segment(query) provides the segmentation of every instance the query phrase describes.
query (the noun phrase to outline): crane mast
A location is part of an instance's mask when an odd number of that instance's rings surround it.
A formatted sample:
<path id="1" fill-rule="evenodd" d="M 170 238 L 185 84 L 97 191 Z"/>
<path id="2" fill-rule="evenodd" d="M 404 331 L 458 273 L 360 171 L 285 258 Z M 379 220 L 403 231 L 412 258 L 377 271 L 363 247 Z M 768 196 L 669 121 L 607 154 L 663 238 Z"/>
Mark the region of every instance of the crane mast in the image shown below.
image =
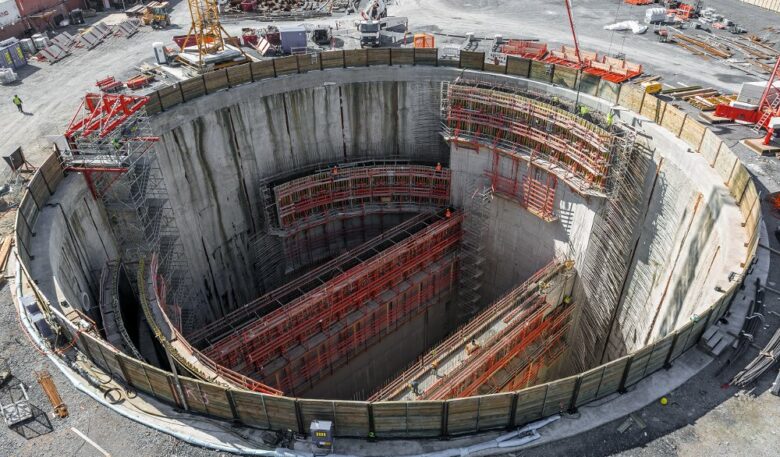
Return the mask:
<path id="1" fill-rule="evenodd" d="M 189 42 L 194 37 L 198 53 L 198 66 L 203 69 L 205 56 L 212 55 L 225 51 L 225 37 L 230 38 L 230 35 L 225 31 L 220 22 L 217 0 L 187 0 L 192 21 L 186 39 L 182 42 L 181 49 L 182 53 Z"/>

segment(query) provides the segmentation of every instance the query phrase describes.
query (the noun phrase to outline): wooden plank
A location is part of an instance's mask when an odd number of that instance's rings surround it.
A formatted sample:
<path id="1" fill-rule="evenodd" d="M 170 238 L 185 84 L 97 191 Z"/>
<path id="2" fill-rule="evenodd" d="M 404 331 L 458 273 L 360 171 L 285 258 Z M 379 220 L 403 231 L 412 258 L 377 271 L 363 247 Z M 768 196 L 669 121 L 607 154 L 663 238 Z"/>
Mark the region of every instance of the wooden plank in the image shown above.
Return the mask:
<path id="1" fill-rule="evenodd" d="M 414 58 L 415 48 L 390 48 L 390 55 L 391 65 L 414 65 Z"/>
<path id="2" fill-rule="evenodd" d="M 531 63 L 530 59 L 523 58 L 515 56 L 507 56 L 506 72 L 509 74 L 528 78 L 530 71 Z"/>
<path id="3" fill-rule="evenodd" d="M 478 431 L 502 428 L 506 428 L 509 424 L 511 413 L 513 393 L 502 393 L 498 394 L 479 396 L 479 408 Z"/>
<path id="4" fill-rule="evenodd" d="M 296 56 L 297 60 L 298 68 L 300 73 L 304 73 L 315 70 L 320 70 L 319 54 L 312 54 L 300 55 Z"/>
<path id="5" fill-rule="evenodd" d="M 275 70 L 277 76 L 287 75 L 294 74 L 298 73 L 298 69 L 297 60 L 296 56 L 288 56 L 286 57 L 280 57 L 273 60 Z"/>
<path id="6" fill-rule="evenodd" d="M 543 82 L 550 83 L 552 80 L 555 69 L 555 65 L 537 61 L 533 60 L 532 59 L 530 68 L 529 77 L 530 79 Z"/>
<path id="7" fill-rule="evenodd" d="M 415 49 L 414 52 L 415 65 L 421 65 L 436 66 L 438 63 L 438 48 L 433 48 L 429 49 Z"/>
<path id="8" fill-rule="evenodd" d="M 320 59 L 322 63 L 322 69 L 331 68 L 344 68 L 344 51 L 328 51 L 320 54 Z"/>
<path id="9" fill-rule="evenodd" d="M 448 405 L 447 412 L 448 416 L 447 421 L 447 430 L 449 435 L 456 435 L 470 433 L 474 433 L 478 431 L 478 423 L 479 397 L 470 397 L 466 398 L 447 400 Z"/>
<path id="10" fill-rule="evenodd" d="M 206 89 L 203 78 L 200 76 L 179 82 L 184 97 L 184 101 L 188 101 L 202 96 L 206 93 Z"/>
<path id="11" fill-rule="evenodd" d="M 575 404 L 578 407 L 595 399 L 598 393 L 599 387 L 603 378 L 604 370 L 604 366 L 599 366 L 583 373 L 581 376 L 581 381 Z"/>
<path id="12" fill-rule="evenodd" d="M 583 93 L 591 95 L 598 95 L 599 86 L 600 82 L 600 78 L 594 75 L 582 72 L 580 75 L 579 90 Z"/>
<path id="13" fill-rule="evenodd" d="M 335 417 L 335 431 L 338 436 L 364 438 L 368 436 L 369 432 L 369 424 L 368 403 L 364 402 L 350 401 L 334 401 Z"/>
<path id="14" fill-rule="evenodd" d="M 544 407 L 544 403 L 547 390 L 547 383 L 533 387 L 524 389 L 517 392 L 518 396 L 515 413 L 515 425 L 520 426 L 525 424 L 542 418 L 542 414 Z"/>
<path id="15" fill-rule="evenodd" d="M 728 182 L 733 172 L 734 167 L 738 160 L 735 155 L 724 143 L 714 164 L 714 167 L 724 184 Z"/>
<path id="16" fill-rule="evenodd" d="M 406 436 L 411 437 L 432 437 L 441 436 L 442 432 L 441 430 L 442 420 L 443 402 L 439 401 L 416 401 L 407 403 L 407 422 L 408 428 Z"/>
<path id="17" fill-rule="evenodd" d="M 379 402 L 372 405 L 375 432 L 378 438 L 395 438 L 407 436 L 407 406 L 408 402 Z"/>
<path id="18" fill-rule="evenodd" d="M 367 48 L 366 51 L 366 59 L 367 65 L 371 66 L 382 65 L 390 65 L 390 48 Z"/>
<path id="19" fill-rule="evenodd" d="M 368 65 L 367 60 L 367 54 L 365 49 L 355 49 L 344 51 L 344 59 L 346 67 L 363 67 Z"/>
<path id="20" fill-rule="evenodd" d="M 485 58 L 485 53 L 481 52 L 461 51 L 460 56 L 459 67 L 467 69 L 480 70 L 480 71 L 484 70 Z"/>
<path id="21" fill-rule="evenodd" d="M 719 151 L 723 142 L 718 136 L 709 129 L 707 129 L 704 134 L 699 150 L 702 155 L 710 166 L 713 166 Z"/>
<path id="22" fill-rule="evenodd" d="M 612 394 L 618 391 L 623 375 L 628 363 L 629 357 L 622 357 L 622 358 L 612 361 L 604 365 L 604 371 L 602 380 L 595 400 L 599 399 Z"/>
<path id="23" fill-rule="evenodd" d="M 576 382 L 576 377 L 573 376 L 548 383 L 548 388 L 543 411 L 543 417 L 545 417 L 565 411 L 569 409 L 571 400 Z"/>
<path id="24" fill-rule="evenodd" d="M 670 334 L 655 343 L 646 367 L 644 377 L 646 377 L 663 367 L 671 348 L 674 337 L 674 335 Z"/>
<path id="25" fill-rule="evenodd" d="M 264 404 L 264 395 L 259 393 L 244 391 L 230 391 L 233 399 L 239 419 L 243 424 L 254 427 L 265 429 L 271 428 L 266 412 Z"/>
<path id="26" fill-rule="evenodd" d="M 622 92 L 623 85 L 622 85 L 605 80 L 601 79 L 599 83 L 598 92 L 598 97 L 613 103 L 617 103 L 621 90 Z"/>
<path id="27" fill-rule="evenodd" d="M 162 107 L 165 111 L 170 108 L 183 102 L 183 100 L 179 85 L 180 84 L 173 84 L 173 85 L 165 87 L 158 90 L 160 97 Z"/>
<path id="28" fill-rule="evenodd" d="M 621 86 L 618 102 L 618 104 L 634 112 L 640 112 L 644 97 L 645 97 L 645 90 L 639 86 L 631 84 L 625 84 Z"/>
<path id="29" fill-rule="evenodd" d="M 14 238 L 13 235 L 9 235 L 3 238 L 2 246 L 0 244 L 0 271 L 5 272 L 7 268 L 8 264 L 8 260 Z"/>
<path id="30" fill-rule="evenodd" d="M 486 62 L 484 65 L 484 71 L 489 72 L 501 74 L 505 74 L 506 72 L 506 66 L 504 65 L 489 63 Z"/>
<path id="31" fill-rule="evenodd" d="M 252 62 L 251 65 L 251 70 L 254 82 L 266 78 L 271 78 L 275 76 L 274 68 L 274 64 L 273 60 L 264 60 L 266 61 Z"/>
<path id="32" fill-rule="evenodd" d="M 250 68 L 250 64 L 243 64 L 232 66 L 227 68 L 227 74 L 230 86 L 233 87 L 253 81 L 252 80 Z"/>

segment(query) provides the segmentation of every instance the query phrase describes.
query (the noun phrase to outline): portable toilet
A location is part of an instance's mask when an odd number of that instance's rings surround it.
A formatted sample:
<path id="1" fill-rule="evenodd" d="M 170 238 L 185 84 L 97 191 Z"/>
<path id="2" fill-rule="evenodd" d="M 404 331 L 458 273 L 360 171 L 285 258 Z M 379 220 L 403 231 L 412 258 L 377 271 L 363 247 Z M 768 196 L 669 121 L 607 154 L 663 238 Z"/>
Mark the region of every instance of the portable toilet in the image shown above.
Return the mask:
<path id="1" fill-rule="evenodd" d="M 16 38 L 11 38 L 0 42 L 0 67 L 16 69 L 24 66 L 28 63 L 22 49 L 21 44 Z"/>

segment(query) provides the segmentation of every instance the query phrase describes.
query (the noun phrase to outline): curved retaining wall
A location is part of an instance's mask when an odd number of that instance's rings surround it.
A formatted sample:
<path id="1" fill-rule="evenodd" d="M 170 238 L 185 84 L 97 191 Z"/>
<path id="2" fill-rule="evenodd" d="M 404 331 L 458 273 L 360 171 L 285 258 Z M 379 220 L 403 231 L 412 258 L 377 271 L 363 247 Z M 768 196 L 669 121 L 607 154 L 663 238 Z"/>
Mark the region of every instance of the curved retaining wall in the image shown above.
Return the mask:
<path id="1" fill-rule="evenodd" d="M 704 331 L 725 313 L 739 285 L 735 283 L 716 301 L 688 323 L 657 341 L 633 353 L 574 376 L 514 392 L 441 401 L 401 402 L 369 402 L 298 399 L 234 390 L 210 383 L 171 374 L 119 352 L 99 337 L 78 331 L 72 323 L 52 306 L 30 275 L 31 249 L 37 216 L 64 176 L 56 156 L 52 155 L 35 173 L 19 206 L 15 226 L 17 256 L 22 268 L 22 278 L 33 291 L 37 302 L 50 321 L 61 326 L 67 337 L 76 339 L 76 346 L 100 367 L 134 388 L 158 399 L 190 411 L 265 429 L 293 429 L 306 434 L 306 426 L 312 418 L 334 420 L 336 436 L 365 437 L 372 431 L 379 437 L 441 437 L 515 426 L 582 405 L 628 388 L 676 359 L 687 350 L 696 345 Z M 462 53 L 460 67 L 511 74 L 579 89 L 639 113 L 672 132 L 698 153 L 716 170 L 739 207 L 748 239 L 742 274 L 755 257 L 761 221 L 759 195 L 746 169 L 723 141 L 685 113 L 631 85 L 620 86 L 567 69 L 521 59 L 509 59 L 506 66 L 486 65 L 482 53 Z M 291 57 L 234 67 L 185 81 L 152 94 L 151 113 L 170 108 L 191 98 L 238 84 L 279 75 L 348 66 L 387 65 L 438 65 L 436 50 L 369 49 L 326 53 L 319 56 Z"/>

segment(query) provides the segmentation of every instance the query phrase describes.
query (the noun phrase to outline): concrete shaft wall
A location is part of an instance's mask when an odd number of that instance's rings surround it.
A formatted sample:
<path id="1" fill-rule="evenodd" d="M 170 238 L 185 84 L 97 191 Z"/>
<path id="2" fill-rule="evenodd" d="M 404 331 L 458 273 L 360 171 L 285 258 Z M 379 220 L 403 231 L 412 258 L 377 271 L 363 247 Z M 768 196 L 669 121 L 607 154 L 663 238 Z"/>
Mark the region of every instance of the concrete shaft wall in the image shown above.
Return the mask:
<path id="1" fill-rule="evenodd" d="M 312 165 L 351 161 L 361 158 L 403 156 L 434 163 L 442 160 L 441 141 L 438 137 L 438 83 L 431 81 L 412 81 L 329 84 L 297 89 L 286 85 L 284 77 L 266 84 L 252 85 L 194 101 L 171 115 L 157 117 L 157 128 L 162 138 L 157 150 L 167 181 L 168 189 L 194 279 L 210 306 L 210 311 L 200 310 L 207 317 L 219 316 L 258 296 L 258 280 L 251 275 L 253 259 L 246 248 L 247 236 L 262 227 L 258 184 L 262 179 Z"/>
<path id="2" fill-rule="evenodd" d="M 458 73 L 450 68 L 386 68 L 381 73 L 367 68 L 314 72 L 236 87 L 180 105 L 153 120 L 163 140 L 157 148 L 193 275 L 211 307 L 197 312 L 206 319 L 217 316 L 257 296 L 258 281 L 251 273 L 252 259 L 246 248 L 246 239 L 262 225 L 257 184 L 265 178 L 313 164 L 354 160 L 359 158 L 403 156 L 430 162 L 451 162 L 453 203 L 459 206 L 489 165 L 489 152 L 455 148 L 448 155 L 439 138 L 439 82 L 454 79 Z M 656 166 L 649 168 L 643 189 L 637 189 L 646 199 L 632 246 L 624 246 L 629 273 L 618 302 L 592 301 L 577 284 L 579 309 L 601 316 L 602 326 L 593 362 L 601 358 L 599 347 L 607 347 L 606 359 L 638 348 L 689 320 L 698 307 L 717 298 L 707 278 L 726 281 L 729 272 L 739 266 L 739 245 L 720 248 L 730 230 L 739 231 L 739 213 L 714 169 L 709 168 L 701 156 L 688 154 L 686 144 L 666 130 L 621 109 L 616 117 L 653 137 L 646 140 Z M 485 238 L 489 261 L 485 268 L 487 298 L 492 299 L 548 262 L 555 255 L 571 257 L 580 265 L 589 248 L 593 224 L 604 210 L 604 199 L 580 196 L 561 181 L 556 190 L 554 222 L 544 222 L 512 201 L 497 196 L 491 205 L 491 223 Z M 574 96 L 568 90 L 517 78 L 481 74 L 482 79 L 496 79 L 562 97 Z M 604 101 L 580 93 L 580 101 L 605 112 L 611 106 Z"/>

